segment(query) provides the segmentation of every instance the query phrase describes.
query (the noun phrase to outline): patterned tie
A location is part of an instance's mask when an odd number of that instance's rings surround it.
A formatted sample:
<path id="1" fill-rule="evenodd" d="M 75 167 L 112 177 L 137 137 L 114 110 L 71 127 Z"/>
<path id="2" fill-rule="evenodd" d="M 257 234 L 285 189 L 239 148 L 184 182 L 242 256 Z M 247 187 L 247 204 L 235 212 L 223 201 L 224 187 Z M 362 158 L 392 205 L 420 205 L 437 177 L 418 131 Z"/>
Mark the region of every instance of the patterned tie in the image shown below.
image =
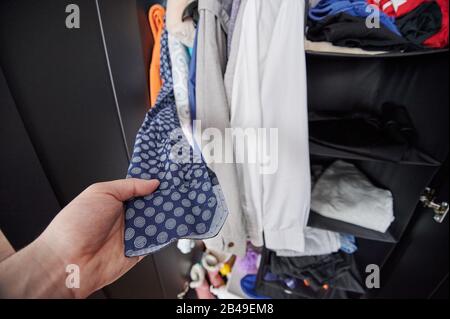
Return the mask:
<path id="1" fill-rule="evenodd" d="M 193 150 L 182 131 L 177 113 L 173 85 L 167 30 L 164 30 L 161 40 L 161 77 L 164 82 L 157 99 L 156 105 L 147 114 L 143 124 L 137 135 L 133 154 L 127 177 L 145 179 L 157 179 L 161 182 L 159 189 L 149 196 L 132 199 L 126 203 L 125 226 L 125 255 L 129 257 L 152 253 L 179 239 L 207 239 L 217 235 L 224 223 L 228 213 L 221 189 L 216 176 L 207 166 L 201 155 Z"/>

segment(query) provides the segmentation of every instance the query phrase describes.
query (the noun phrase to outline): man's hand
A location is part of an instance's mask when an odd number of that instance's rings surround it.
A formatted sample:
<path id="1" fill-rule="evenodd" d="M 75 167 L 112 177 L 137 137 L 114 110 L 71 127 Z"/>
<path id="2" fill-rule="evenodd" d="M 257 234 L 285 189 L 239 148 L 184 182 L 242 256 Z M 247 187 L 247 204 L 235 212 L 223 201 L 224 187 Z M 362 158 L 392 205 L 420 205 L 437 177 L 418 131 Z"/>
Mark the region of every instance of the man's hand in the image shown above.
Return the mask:
<path id="1" fill-rule="evenodd" d="M 0 263 L 0 296 L 7 297 L 72 297 L 83 298 L 95 291 L 115 281 L 137 264 L 140 258 L 127 258 L 124 254 L 124 209 L 123 202 L 133 197 L 145 196 L 154 192 L 159 186 L 159 182 L 134 179 L 127 179 L 110 182 L 94 184 L 85 190 L 62 210 L 38 239 L 27 247 Z M 65 267 L 70 264 L 77 264 L 80 269 L 80 289 L 70 289 L 66 287 L 65 280 L 67 275 Z"/>

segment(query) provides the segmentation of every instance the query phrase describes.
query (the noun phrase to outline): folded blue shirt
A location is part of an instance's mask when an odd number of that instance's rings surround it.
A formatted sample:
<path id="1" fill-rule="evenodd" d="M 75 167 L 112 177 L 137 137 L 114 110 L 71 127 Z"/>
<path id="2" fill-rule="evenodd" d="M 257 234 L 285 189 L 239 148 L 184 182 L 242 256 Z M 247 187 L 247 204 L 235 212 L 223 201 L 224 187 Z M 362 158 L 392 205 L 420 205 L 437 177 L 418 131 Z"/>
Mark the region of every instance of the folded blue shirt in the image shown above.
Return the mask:
<path id="1" fill-rule="evenodd" d="M 127 178 L 158 179 L 160 183 L 159 189 L 149 196 L 132 199 L 126 203 L 125 214 L 125 255 L 129 257 L 152 253 L 166 246 L 177 239 L 204 239 L 216 236 L 225 222 L 227 210 L 221 189 L 216 176 L 207 166 L 201 155 L 193 150 L 183 133 L 178 118 L 174 94 L 167 31 L 164 30 L 161 40 L 161 77 L 164 82 L 157 99 L 156 105 L 147 114 L 143 124 L 137 135 L 132 159 L 128 171 Z"/>

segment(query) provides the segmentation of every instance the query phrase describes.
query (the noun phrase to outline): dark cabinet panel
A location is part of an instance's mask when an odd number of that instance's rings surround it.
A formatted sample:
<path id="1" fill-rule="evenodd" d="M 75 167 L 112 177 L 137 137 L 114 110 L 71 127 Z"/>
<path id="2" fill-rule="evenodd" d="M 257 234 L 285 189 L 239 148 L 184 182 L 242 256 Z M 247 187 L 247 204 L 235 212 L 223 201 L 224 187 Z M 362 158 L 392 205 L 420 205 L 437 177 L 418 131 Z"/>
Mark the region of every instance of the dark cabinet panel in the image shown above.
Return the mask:
<path id="1" fill-rule="evenodd" d="M 160 277 L 159 273 L 156 269 L 153 256 L 148 256 L 131 270 L 117 281 L 106 287 L 103 290 L 107 298 L 134 299 L 149 299 L 156 298 L 160 299 L 165 297 L 164 292 L 161 286 Z"/>
<path id="2" fill-rule="evenodd" d="M 76 2 L 80 8 L 81 27 L 77 29 L 67 29 L 65 25 L 66 14 L 65 7 L 72 1 L 49 0 L 45 1 L 2 1 L 0 5 L 0 61 L 13 96 L 41 163 L 61 203 L 65 204 L 75 197 L 85 187 L 94 182 L 124 177 L 128 165 L 126 148 L 112 89 L 99 24 L 95 1 L 81 0 Z"/>
<path id="3" fill-rule="evenodd" d="M 449 282 L 448 273 L 445 279 L 432 295 L 431 298 L 432 299 L 449 299 Z"/>
<path id="4" fill-rule="evenodd" d="M 439 288 L 443 281 L 448 277 L 449 257 L 449 218 L 447 217 L 441 225 L 433 220 L 433 211 L 427 208 L 419 207 L 416 212 L 412 221 L 401 241 L 396 247 L 383 270 L 381 275 L 384 280 L 380 291 L 374 293 L 375 296 L 382 298 L 427 298 L 432 296 L 434 291 Z M 448 201 L 448 161 L 430 186 L 437 190 L 436 197 L 437 202 Z"/>
<path id="5" fill-rule="evenodd" d="M 21 249 L 35 239 L 45 228 L 59 210 L 60 206 L 45 174 L 26 131 L 9 90 L 7 83 L 0 67 L 0 148 L 1 152 L 0 167 L 0 228 L 16 250 Z"/>
<path id="6" fill-rule="evenodd" d="M 141 31 L 138 21 L 138 8 L 135 1 L 107 0 L 98 1 L 105 40 L 118 106 L 129 151 L 132 152 L 133 147 L 136 134 L 141 124 L 150 105 L 149 98 L 148 74 L 147 63 L 144 56 L 143 45 L 141 41 Z M 143 23 L 142 30 L 149 29 L 147 18 Z M 151 34 L 147 31 L 146 36 L 151 38 Z"/>

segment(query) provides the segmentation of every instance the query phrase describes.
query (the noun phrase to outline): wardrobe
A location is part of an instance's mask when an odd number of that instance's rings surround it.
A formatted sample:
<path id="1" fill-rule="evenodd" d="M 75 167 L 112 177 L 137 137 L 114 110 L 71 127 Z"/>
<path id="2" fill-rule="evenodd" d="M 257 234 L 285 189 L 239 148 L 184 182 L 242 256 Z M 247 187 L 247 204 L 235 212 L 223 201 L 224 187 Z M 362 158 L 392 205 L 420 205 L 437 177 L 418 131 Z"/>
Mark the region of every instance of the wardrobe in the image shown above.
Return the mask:
<path id="1" fill-rule="evenodd" d="M 0 147 L 0 228 L 16 250 L 32 241 L 61 209 L 86 187 L 95 182 L 125 177 L 136 133 L 142 122 L 148 107 L 148 72 L 152 42 L 147 20 L 147 10 L 153 4 L 165 1 L 79 0 L 75 1 L 55 0 L 5 0 L 0 3 Z M 308 222 L 310 226 L 354 234 L 357 238 L 359 248 L 355 256 L 362 278 L 366 277 L 366 265 L 375 264 L 381 266 L 381 289 L 367 289 L 366 294 L 357 298 L 435 298 L 448 297 L 449 239 L 448 218 L 441 216 L 448 201 L 449 88 L 448 50 L 384 54 L 375 56 L 307 52 L 308 111 L 351 112 L 355 110 L 379 111 L 384 102 L 391 102 L 405 106 L 410 116 L 417 135 L 413 155 L 401 162 L 343 151 L 310 142 L 311 163 L 326 164 L 341 158 L 354 164 L 377 186 L 390 190 L 393 194 L 395 220 L 386 233 L 378 233 L 328 219 L 312 212 Z M 188 270 L 198 254 L 182 255 L 172 246 L 147 258 L 127 275 L 101 292 L 98 297 L 174 298 L 183 289 Z M 80 29 L 69 29 L 65 27 L 66 5 L 76 3 L 80 9 Z M 263 257 L 260 269 L 265 267 Z"/>

